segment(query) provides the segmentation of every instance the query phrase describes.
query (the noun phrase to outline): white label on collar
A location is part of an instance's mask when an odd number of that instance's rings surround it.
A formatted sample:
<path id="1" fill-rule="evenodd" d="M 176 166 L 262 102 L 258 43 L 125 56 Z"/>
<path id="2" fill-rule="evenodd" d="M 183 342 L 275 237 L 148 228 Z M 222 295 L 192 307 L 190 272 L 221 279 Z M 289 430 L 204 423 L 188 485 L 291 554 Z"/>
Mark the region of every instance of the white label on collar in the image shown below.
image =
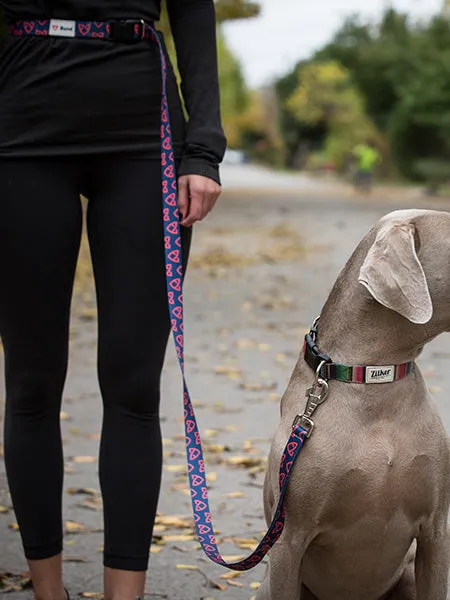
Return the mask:
<path id="1" fill-rule="evenodd" d="M 49 36 L 68 37 L 75 37 L 76 22 L 72 20 L 51 19 L 50 21 Z"/>
<path id="2" fill-rule="evenodd" d="M 366 366 L 366 383 L 378 383 L 393 382 L 395 374 L 395 366 Z"/>

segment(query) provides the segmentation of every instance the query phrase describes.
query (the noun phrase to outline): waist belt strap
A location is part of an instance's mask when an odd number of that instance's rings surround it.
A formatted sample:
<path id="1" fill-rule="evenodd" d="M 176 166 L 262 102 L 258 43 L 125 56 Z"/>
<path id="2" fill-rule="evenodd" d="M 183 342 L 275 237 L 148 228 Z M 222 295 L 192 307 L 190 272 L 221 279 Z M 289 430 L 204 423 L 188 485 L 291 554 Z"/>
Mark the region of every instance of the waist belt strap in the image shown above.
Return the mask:
<path id="1" fill-rule="evenodd" d="M 52 36 L 57 37 L 99 39 L 125 43 L 134 43 L 151 38 L 154 25 L 147 23 L 142 19 L 115 20 L 102 22 L 100 21 L 82 21 L 55 19 L 48 19 L 46 20 L 21 20 L 14 23 L 9 26 L 9 34 L 16 36 Z"/>

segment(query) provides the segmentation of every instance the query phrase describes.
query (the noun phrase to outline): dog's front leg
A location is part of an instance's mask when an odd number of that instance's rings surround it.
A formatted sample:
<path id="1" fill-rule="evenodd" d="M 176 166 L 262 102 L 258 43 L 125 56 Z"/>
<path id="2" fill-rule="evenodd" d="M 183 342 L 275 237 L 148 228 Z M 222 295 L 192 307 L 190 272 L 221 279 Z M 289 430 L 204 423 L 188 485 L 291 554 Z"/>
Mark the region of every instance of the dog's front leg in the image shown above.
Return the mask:
<path id="1" fill-rule="evenodd" d="M 437 522 L 430 522 L 423 527 L 417 540 L 417 548 L 415 565 L 417 596 L 417 600 L 447 600 L 449 564 L 450 564 L 449 541 L 447 529 L 447 519 L 440 516 Z"/>
<path id="2" fill-rule="evenodd" d="M 266 570 L 265 577 L 259 590 L 255 600 L 301 600 L 301 590 L 302 586 L 301 575 L 301 564 L 308 545 L 309 537 L 301 532 L 295 532 L 295 543 L 290 542 L 285 538 L 280 540 L 270 552 L 269 563 Z"/>

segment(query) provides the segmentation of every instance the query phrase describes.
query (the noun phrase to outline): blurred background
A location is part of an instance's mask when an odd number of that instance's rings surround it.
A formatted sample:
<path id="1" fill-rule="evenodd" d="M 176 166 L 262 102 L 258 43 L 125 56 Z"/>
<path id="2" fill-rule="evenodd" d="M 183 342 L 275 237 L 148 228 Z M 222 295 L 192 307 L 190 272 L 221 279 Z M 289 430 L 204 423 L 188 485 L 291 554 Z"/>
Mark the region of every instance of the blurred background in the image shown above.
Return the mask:
<path id="1" fill-rule="evenodd" d="M 219 55 L 223 119 L 229 143 L 228 162 L 254 161 L 278 168 L 350 176 L 354 163 L 354 148 L 359 144 L 372 143 L 381 155 L 376 172 L 383 180 L 424 182 L 430 192 L 437 192 L 450 179 L 450 0 L 364 0 L 316 0 L 306 6 L 298 0 L 216 0 L 219 25 Z M 167 22 L 161 24 L 170 38 Z"/>

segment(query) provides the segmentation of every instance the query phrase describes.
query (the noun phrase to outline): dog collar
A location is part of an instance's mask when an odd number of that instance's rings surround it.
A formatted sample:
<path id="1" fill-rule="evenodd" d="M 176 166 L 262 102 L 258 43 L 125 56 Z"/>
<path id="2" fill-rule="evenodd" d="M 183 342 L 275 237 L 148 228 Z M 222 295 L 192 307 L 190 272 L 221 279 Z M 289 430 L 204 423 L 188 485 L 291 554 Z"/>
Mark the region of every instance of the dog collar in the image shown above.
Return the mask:
<path id="1" fill-rule="evenodd" d="M 407 376 L 411 371 L 413 367 L 413 361 L 408 362 L 396 365 L 376 365 L 370 366 L 354 365 L 350 365 L 339 363 L 334 363 L 329 355 L 320 351 L 317 345 L 318 324 L 319 316 L 314 322 L 309 332 L 305 335 L 304 350 L 304 359 L 311 368 L 318 373 L 318 376 L 325 380 L 335 380 L 343 382 L 364 384 L 387 383 L 401 379 Z"/>

